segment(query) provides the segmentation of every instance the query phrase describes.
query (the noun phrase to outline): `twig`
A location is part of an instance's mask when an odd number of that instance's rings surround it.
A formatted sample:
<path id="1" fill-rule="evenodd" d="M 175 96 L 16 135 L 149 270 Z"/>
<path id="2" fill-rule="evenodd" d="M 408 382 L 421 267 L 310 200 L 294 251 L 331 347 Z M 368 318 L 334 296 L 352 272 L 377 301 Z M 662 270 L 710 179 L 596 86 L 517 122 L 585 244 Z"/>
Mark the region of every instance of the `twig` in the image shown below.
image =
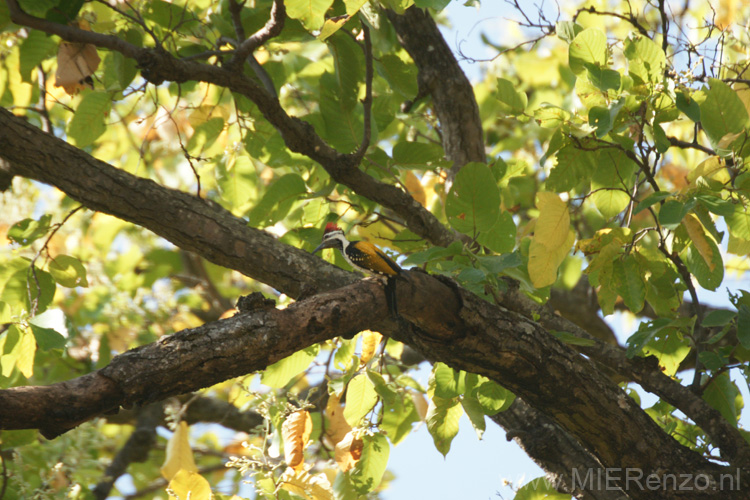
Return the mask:
<path id="1" fill-rule="evenodd" d="M 272 5 L 269 19 L 264 26 L 248 38 L 240 43 L 232 59 L 228 64 L 231 67 L 239 64 L 247 58 L 252 55 L 252 52 L 272 38 L 278 36 L 283 29 L 286 16 L 283 0 L 275 0 Z M 233 21 L 236 32 L 239 25 L 240 30 L 237 34 L 241 41 L 244 37 L 239 36 L 245 33 L 241 26 L 241 22 L 238 23 L 235 18 L 239 19 L 239 15 L 233 15 Z M 231 4 L 238 5 L 236 0 L 232 0 Z"/>

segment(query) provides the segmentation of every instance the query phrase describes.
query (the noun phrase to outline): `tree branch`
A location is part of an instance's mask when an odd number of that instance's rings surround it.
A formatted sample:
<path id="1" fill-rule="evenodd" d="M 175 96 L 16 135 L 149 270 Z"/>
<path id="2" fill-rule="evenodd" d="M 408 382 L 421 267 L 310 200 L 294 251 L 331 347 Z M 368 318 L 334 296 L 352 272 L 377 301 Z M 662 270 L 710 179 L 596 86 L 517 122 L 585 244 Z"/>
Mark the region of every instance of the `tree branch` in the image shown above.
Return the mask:
<path id="1" fill-rule="evenodd" d="M 440 123 L 444 150 L 448 159 L 454 163 L 449 175 L 451 180 L 464 164 L 474 161 L 485 163 L 486 157 L 481 120 L 473 89 L 439 30 L 434 20 L 428 12 L 412 6 L 401 15 L 386 9 L 387 16 L 397 33 L 399 40 L 415 62 L 419 72 L 420 89 L 424 89 L 431 95 L 434 108 Z"/>

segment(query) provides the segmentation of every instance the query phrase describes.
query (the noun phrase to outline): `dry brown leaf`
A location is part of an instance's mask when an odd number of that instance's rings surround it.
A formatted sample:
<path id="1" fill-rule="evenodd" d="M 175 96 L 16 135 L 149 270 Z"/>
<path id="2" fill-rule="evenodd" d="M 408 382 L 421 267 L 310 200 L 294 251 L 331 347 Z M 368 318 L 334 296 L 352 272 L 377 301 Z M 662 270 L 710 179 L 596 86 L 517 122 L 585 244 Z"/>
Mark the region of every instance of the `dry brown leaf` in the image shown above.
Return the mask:
<path id="1" fill-rule="evenodd" d="M 67 94 L 74 95 L 84 88 L 93 88 L 93 81 L 91 77 L 99 66 L 101 60 L 94 45 L 65 42 L 61 42 L 57 56 L 57 70 L 55 76 L 55 86 L 63 88 Z M 88 22 L 82 21 L 75 24 L 81 29 L 90 31 Z"/>
<path id="2" fill-rule="evenodd" d="M 282 426 L 282 435 L 284 443 L 285 462 L 293 469 L 298 471 L 302 469 L 304 465 L 304 454 L 303 452 L 307 445 L 312 429 L 312 420 L 308 411 L 301 410 L 293 413 L 287 417 Z"/>
<path id="3" fill-rule="evenodd" d="M 354 433 L 351 430 L 335 447 L 335 460 L 342 472 L 346 472 L 354 467 L 361 457 L 362 453 L 363 445 L 362 439 L 354 437 Z"/>

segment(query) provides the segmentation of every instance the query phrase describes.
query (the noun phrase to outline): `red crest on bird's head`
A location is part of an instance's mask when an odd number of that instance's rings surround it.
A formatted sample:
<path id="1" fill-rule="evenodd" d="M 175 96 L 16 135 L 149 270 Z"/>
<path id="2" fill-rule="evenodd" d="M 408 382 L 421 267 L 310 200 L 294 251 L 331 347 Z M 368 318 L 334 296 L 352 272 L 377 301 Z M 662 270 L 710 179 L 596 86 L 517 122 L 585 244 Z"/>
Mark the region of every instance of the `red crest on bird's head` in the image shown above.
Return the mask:
<path id="1" fill-rule="evenodd" d="M 338 231 L 342 230 L 334 223 L 332 222 L 328 222 L 326 226 L 323 234 L 327 234 L 334 231 Z"/>

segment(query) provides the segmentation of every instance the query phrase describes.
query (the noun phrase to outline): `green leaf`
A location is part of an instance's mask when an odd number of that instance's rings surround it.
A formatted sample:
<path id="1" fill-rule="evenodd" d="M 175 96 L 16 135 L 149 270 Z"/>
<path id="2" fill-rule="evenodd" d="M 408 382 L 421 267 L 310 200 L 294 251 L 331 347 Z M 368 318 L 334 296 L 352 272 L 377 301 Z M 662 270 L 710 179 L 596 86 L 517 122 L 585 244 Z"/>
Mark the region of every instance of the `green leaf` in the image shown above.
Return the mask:
<path id="1" fill-rule="evenodd" d="M 412 424 L 421 421 L 412 398 L 408 393 L 402 394 L 388 404 L 384 404 L 382 420 L 379 427 L 388 437 L 394 445 L 398 444 L 412 432 Z"/>
<path id="2" fill-rule="evenodd" d="M 483 408 L 477 400 L 473 397 L 466 395 L 461 400 L 461 404 L 473 427 L 478 438 L 481 440 L 486 428 L 485 414 Z"/>
<path id="3" fill-rule="evenodd" d="M 490 380 L 486 380 L 473 390 L 472 394 L 477 400 L 482 407 L 485 414 L 490 416 L 505 410 L 509 408 L 515 398 L 514 394 L 495 382 Z"/>
<path id="4" fill-rule="evenodd" d="M 38 30 L 30 30 L 27 38 L 23 40 L 20 46 L 20 73 L 23 81 L 31 83 L 31 73 L 34 68 L 54 53 L 57 43 L 54 39 L 42 31 Z"/>
<path id="5" fill-rule="evenodd" d="M 729 323 L 734 319 L 737 313 L 733 311 L 727 310 L 715 310 L 708 313 L 704 318 L 702 324 L 705 327 L 715 327 L 727 325 Z"/>
<path id="6" fill-rule="evenodd" d="M 666 58 L 662 48 L 650 39 L 643 36 L 635 35 L 626 41 L 624 54 L 628 60 L 629 68 L 629 76 L 631 76 L 636 84 L 651 83 L 656 83 L 660 81 L 664 78 L 664 70 L 666 66 Z"/>
<path id="7" fill-rule="evenodd" d="M 415 5 L 420 8 L 424 9 L 429 8 L 434 10 L 438 12 L 442 11 L 450 2 L 450 0 L 414 0 Z"/>
<path id="8" fill-rule="evenodd" d="M 285 0 L 286 13 L 290 18 L 300 20 L 304 27 L 309 31 L 318 30 L 324 25 L 324 15 L 333 3 L 333 0 Z"/>
<path id="9" fill-rule="evenodd" d="M 364 495 L 376 489 L 381 482 L 388 463 L 390 449 L 387 438 L 383 434 L 363 435 L 363 445 L 361 457 L 354 468 L 350 472 L 350 480 L 357 492 Z"/>
<path id="10" fill-rule="evenodd" d="M 396 55 L 386 54 L 375 61 L 375 68 L 380 75 L 388 82 L 391 88 L 407 99 L 414 99 L 418 92 L 417 71 L 415 65 L 406 63 Z"/>
<path id="11" fill-rule="evenodd" d="M 228 203 L 228 207 L 233 211 L 245 205 L 253 195 L 255 193 L 258 180 L 256 172 L 256 168 L 251 158 L 245 155 L 239 155 L 227 162 L 219 162 L 216 171 L 218 189 L 222 199 Z"/>
<path id="12" fill-rule="evenodd" d="M 737 238 L 744 240 L 750 240 L 750 210 L 745 206 L 741 204 L 735 205 L 733 213 L 725 219 L 726 223 L 731 234 Z"/>
<path id="13" fill-rule="evenodd" d="M 581 31 L 583 31 L 583 27 L 572 21 L 560 21 L 556 23 L 556 28 L 555 32 L 559 38 L 569 44 L 570 44 Z"/>
<path id="14" fill-rule="evenodd" d="M 691 273 L 695 276 L 700 286 L 708 290 L 714 290 L 720 286 L 724 276 L 724 268 L 720 250 L 712 238 L 708 237 L 704 241 L 711 247 L 712 255 L 711 262 L 707 262 L 692 242 L 688 247 L 685 262 L 686 266 Z"/>
<path id="15" fill-rule="evenodd" d="M 16 223 L 8 230 L 7 238 L 23 246 L 27 246 L 48 233 L 51 218 L 51 214 L 44 214 L 38 221 L 33 219 L 25 219 Z"/>
<path id="16" fill-rule="evenodd" d="M 3 450 L 8 450 L 30 444 L 37 440 L 38 432 L 36 429 L 29 429 L 25 430 L 6 430 L 0 431 L 0 441 Z"/>
<path id="17" fill-rule="evenodd" d="M 517 229 L 511 213 L 503 210 L 500 214 L 496 223 L 487 231 L 480 234 L 477 241 L 482 245 L 500 254 L 509 254 L 515 247 L 516 243 Z M 512 261 L 508 261 L 506 267 L 517 267 Z"/>
<path id="18" fill-rule="evenodd" d="M 457 396 L 465 392 L 465 380 L 466 372 L 462 371 L 456 371 L 443 363 L 438 362 L 434 365 L 432 374 L 435 382 L 435 395 L 443 399 L 449 399 Z"/>
<path id="19" fill-rule="evenodd" d="M 110 112 L 111 100 L 109 93 L 92 91 L 86 93 L 79 104 L 73 117 L 68 125 L 67 134 L 78 148 L 83 148 L 93 143 L 97 138 L 103 134 L 106 128 L 105 121 Z"/>
<path id="20" fill-rule="evenodd" d="M 708 195 L 697 195 L 696 198 L 700 204 L 704 206 L 706 209 L 715 214 L 730 218 L 734 216 L 736 208 L 741 208 L 741 206 L 733 204 L 716 196 Z M 747 224 L 750 229 L 750 217 Z"/>
<path id="21" fill-rule="evenodd" d="M 619 72 L 614 70 L 587 63 L 585 66 L 588 72 L 589 81 L 597 88 L 605 92 L 611 89 L 614 90 L 618 90 L 621 85 L 621 76 Z"/>
<path id="22" fill-rule="evenodd" d="M 580 74 L 586 70 L 586 65 L 589 64 L 600 67 L 606 66 L 607 60 L 607 44 L 606 35 L 600 30 L 596 28 L 589 28 L 580 32 L 571 43 L 569 47 L 569 61 L 570 69 L 576 74 Z"/>
<path id="23" fill-rule="evenodd" d="M 464 411 L 457 398 L 445 400 L 438 397 L 434 397 L 430 403 L 426 417 L 427 427 L 439 452 L 444 456 L 450 451 L 451 442 L 457 434 L 459 429 L 459 420 Z"/>
<path id="24" fill-rule="evenodd" d="M 299 200 L 300 195 L 306 193 L 306 188 L 304 180 L 297 174 L 290 173 L 283 176 L 272 183 L 259 203 L 252 209 L 248 215 L 248 221 L 251 226 L 267 227 L 272 225 L 286 217 L 295 202 Z"/>
<path id="25" fill-rule="evenodd" d="M 651 194 L 639 202 L 634 211 L 633 210 L 633 215 L 635 215 L 659 202 L 660 202 L 673 195 L 671 192 L 665 191 L 660 191 Z"/>
<path id="26" fill-rule="evenodd" d="M 708 370 L 715 371 L 720 369 L 727 364 L 728 360 L 724 357 L 715 352 L 709 351 L 703 351 L 699 353 L 699 360 Z"/>
<path id="27" fill-rule="evenodd" d="M 737 331 L 737 336 L 739 341 L 743 348 L 750 350 L 750 307 L 744 304 L 740 304 L 738 308 Z"/>
<path id="28" fill-rule="evenodd" d="M 627 343 L 628 347 L 625 355 L 630 358 L 641 352 L 641 351 L 645 345 L 671 323 L 671 320 L 667 318 L 660 318 L 653 321 L 641 323 L 637 331 L 627 339 Z"/>
<path id="29" fill-rule="evenodd" d="M 67 339 L 61 334 L 53 329 L 38 326 L 31 324 L 30 326 L 36 340 L 37 345 L 43 350 L 58 349 L 62 349 L 67 342 Z"/>
<path id="30" fill-rule="evenodd" d="M 622 297 L 625 304 L 631 311 L 636 314 L 642 310 L 644 306 L 646 292 L 641 270 L 636 261 L 632 256 L 627 256 L 622 259 L 616 259 L 613 264 L 613 276 L 618 294 Z"/>
<path id="31" fill-rule="evenodd" d="M 361 142 L 363 136 L 364 124 L 362 115 L 355 109 L 351 94 L 340 88 L 338 79 L 329 73 L 325 73 L 320 77 L 319 84 L 320 97 L 319 108 L 325 124 L 325 139 L 332 145 L 343 152 L 350 152 L 355 150 Z"/>
<path id="32" fill-rule="evenodd" d="M 644 356 L 652 355 L 656 357 L 663 373 L 668 376 L 674 376 L 676 373 L 681 363 L 690 352 L 691 348 L 686 338 L 674 331 L 671 331 L 667 334 L 653 339 L 644 346 L 643 351 Z"/>
<path id="33" fill-rule="evenodd" d="M 333 57 L 337 87 L 336 91 L 338 99 L 344 111 L 351 112 L 358 103 L 357 97 L 360 84 L 363 82 L 363 72 L 362 70 L 364 61 L 362 50 L 352 38 L 343 34 L 339 34 L 329 39 L 327 45 Z"/>
<path id="34" fill-rule="evenodd" d="M 664 228 L 671 230 L 676 229 L 680 224 L 685 216 L 693 208 L 695 201 L 691 199 L 689 203 L 685 203 L 675 200 L 667 200 L 661 207 L 659 211 L 659 221 Z"/>
<path id="35" fill-rule="evenodd" d="M 189 140 L 187 146 L 188 152 L 193 155 L 198 155 L 207 147 L 212 146 L 223 130 L 225 123 L 223 118 L 219 117 L 215 117 L 209 119 L 202 123 L 196 126 L 193 134 Z"/>
<path id="36" fill-rule="evenodd" d="M 53 300 L 56 288 L 56 284 L 51 275 L 47 272 L 37 268 L 34 273 L 27 267 L 12 274 L 6 283 L 0 299 L 10 305 L 17 315 L 20 307 L 29 313 L 32 309 L 32 303 L 36 302 L 36 313 L 40 313 L 44 311 Z"/>
<path id="37" fill-rule="evenodd" d="M 720 80 L 711 78 L 710 85 L 705 101 L 700 105 L 701 115 L 701 123 L 705 132 L 715 149 L 720 149 L 719 153 L 726 152 L 727 146 L 724 142 L 727 138 L 731 139 L 734 135 L 743 132 L 748 122 L 748 113 L 742 101 L 736 91 Z"/>
<path id="38" fill-rule="evenodd" d="M 363 418 L 370 412 L 377 402 L 378 395 L 372 382 L 367 375 L 361 373 L 353 378 L 349 383 L 347 387 L 346 398 L 346 405 L 344 411 L 344 416 L 347 422 L 350 426 L 354 427 L 358 426 Z"/>
<path id="39" fill-rule="evenodd" d="M 700 106 L 698 102 L 693 98 L 688 89 L 676 92 L 676 107 L 685 114 L 688 118 L 697 123 L 701 120 Z"/>
<path id="40" fill-rule="evenodd" d="M 737 402 L 742 402 L 742 398 L 740 393 L 736 386 L 730 379 L 727 373 L 723 373 L 713 378 L 703 393 L 703 399 L 711 406 L 720 412 L 725 419 L 733 425 L 737 427 L 738 416 L 742 405 L 737 406 Z"/>
<path id="41" fill-rule="evenodd" d="M 596 168 L 597 155 L 596 152 L 577 148 L 573 145 L 569 145 L 562 148 L 557 154 L 557 164 L 551 171 L 546 183 L 548 189 L 558 193 L 572 190 L 575 187 L 584 179 L 589 179 Z"/>
<path id="42" fill-rule="evenodd" d="M 442 146 L 436 144 L 419 142 L 401 141 L 394 146 L 392 153 L 394 162 L 401 167 L 423 169 L 435 163 L 444 159 L 444 152 Z"/>
<path id="43" fill-rule="evenodd" d="M 528 103 L 528 99 L 525 93 L 516 91 L 516 85 L 508 80 L 501 78 L 497 78 L 496 99 L 502 104 L 501 109 L 506 112 L 512 115 L 518 115 L 523 113 L 526 108 Z"/>
<path id="44" fill-rule="evenodd" d="M 79 287 L 88 287 L 86 271 L 82 263 L 76 258 L 66 255 L 59 255 L 52 259 L 48 267 L 50 273 L 57 283 L 65 287 L 72 288 Z"/>
<path id="45" fill-rule="evenodd" d="M 469 163 L 464 165 L 457 175 L 446 202 L 446 214 L 452 227 L 459 231 L 471 236 L 491 229 L 497 221 L 500 211 L 500 194 L 493 175 L 488 166 L 480 163 Z"/>
<path id="46" fill-rule="evenodd" d="M 319 345 L 316 344 L 305 349 L 298 351 L 291 355 L 267 367 L 263 372 L 261 378 L 261 383 L 269 387 L 276 388 L 283 388 L 296 376 L 308 368 L 319 351 Z"/>

